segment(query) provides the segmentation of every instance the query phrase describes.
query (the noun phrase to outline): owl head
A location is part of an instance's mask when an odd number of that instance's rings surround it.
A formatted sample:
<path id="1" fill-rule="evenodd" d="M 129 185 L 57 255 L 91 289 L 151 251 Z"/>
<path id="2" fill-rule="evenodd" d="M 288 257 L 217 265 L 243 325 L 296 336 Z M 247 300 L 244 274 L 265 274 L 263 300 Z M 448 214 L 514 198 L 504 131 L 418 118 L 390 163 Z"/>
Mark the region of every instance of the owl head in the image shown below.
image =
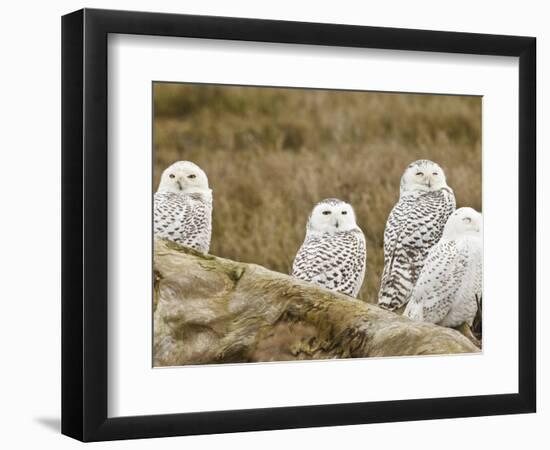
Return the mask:
<path id="1" fill-rule="evenodd" d="M 356 220 L 354 211 L 351 205 L 338 199 L 331 198 L 323 200 L 315 205 L 309 217 L 307 228 L 307 232 L 320 234 L 327 233 L 335 233 L 352 230 L 357 228 Z"/>
<path id="2" fill-rule="evenodd" d="M 463 207 L 458 209 L 451 215 L 447 221 L 444 229 L 442 239 L 455 240 L 465 236 L 476 237 L 481 237 L 482 229 L 482 214 L 478 212 L 474 209 L 469 207 Z"/>
<path id="3" fill-rule="evenodd" d="M 445 174 L 442 168 L 437 164 L 428 160 L 417 160 L 409 165 L 402 176 L 400 188 L 401 188 L 401 194 L 413 191 L 435 191 L 447 186 Z"/>
<path id="4" fill-rule="evenodd" d="M 178 161 L 169 166 L 162 174 L 158 189 L 158 191 L 164 191 L 182 193 L 186 193 L 199 192 L 209 190 L 208 179 L 204 171 L 195 164 L 189 161 Z"/>

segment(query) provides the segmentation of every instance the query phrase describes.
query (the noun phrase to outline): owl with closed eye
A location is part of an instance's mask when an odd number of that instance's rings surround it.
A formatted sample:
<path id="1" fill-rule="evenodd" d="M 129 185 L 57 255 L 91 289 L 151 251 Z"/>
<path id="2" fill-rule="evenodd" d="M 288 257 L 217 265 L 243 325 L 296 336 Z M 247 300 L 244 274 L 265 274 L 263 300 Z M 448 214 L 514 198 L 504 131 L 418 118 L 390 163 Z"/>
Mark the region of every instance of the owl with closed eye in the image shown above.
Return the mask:
<path id="1" fill-rule="evenodd" d="M 440 239 L 447 220 L 456 208 L 454 192 L 447 184 L 443 169 L 437 164 L 428 160 L 418 160 L 409 165 L 402 176 L 400 186 L 400 197 L 388 217 L 384 234 L 384 266 L 378 298 L 378 305 L 393 312 L 406 304 L 421 272 L 429 251 Z"/>
<path id="2" fill-rule="evenodd" d="M 212 207 L 212 192 L 209 187 L 207 175 L 200 167 L 190 161 L 178 161 L 163 171 L 157 192 L 154 195 L 154 235 L 191 248 L 203 253 L 208 253 L 211 239 Z"/>
<path id="3" fill-rule="evenodd" d="M 465 323 L 471 327 L 477 312 L 478 306 L 482 293 L 482 217 L 480 213 L 471 208 L 460 208 L 451 215 L 445 226 L 442 238 L 430 251 L 405 310 L 404 315 L 414 320 L 428 322 L 448 327 L 458 327 Z"/>
<path id="4" fill-rule="evenodd" d="M 314 206 L 307 223 L 305 239 L 296 256 L 293 265 L 292 275 L 297 278 L 331 290 L 343 293 L 353 297 L 357 297 L 363 282 L 366 272 L 366 258 L 367 254 L 365 237 L 362 231 L 357 225 L 354 211 L 351 205 L 337 199 L 325 199 Z"/>

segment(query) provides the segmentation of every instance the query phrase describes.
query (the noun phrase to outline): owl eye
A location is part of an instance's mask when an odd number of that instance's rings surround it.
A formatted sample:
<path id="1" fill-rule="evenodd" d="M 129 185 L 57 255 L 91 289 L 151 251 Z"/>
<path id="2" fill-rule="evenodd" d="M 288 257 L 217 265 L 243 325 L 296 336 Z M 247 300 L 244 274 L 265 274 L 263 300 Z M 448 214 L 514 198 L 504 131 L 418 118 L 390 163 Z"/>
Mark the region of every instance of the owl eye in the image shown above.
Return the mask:
<path id="1" fill-rule="evenodd" d="M 323 215 L 327 215 L 331 214 L 331 211 L 327 210 L 326 210 L 322 212 Z"/>
<path id="2" fill-rule="evenodd" d="M 347 215 L 347 211 L 342 211 L 341 214 L 343 215 Z"/>
<path id="3" fill-rule="evenodd" d="M 196 175 L 195 174 L 191 174 L 186 178 L 192 179 L 196 178 Z"/>
<path id="4" fill-rule="evenodd" d="M 438 172 L 433 172 L 433 175 L 436 176 L 438 175 Z"/>
<path id="5" fill-rule="evenodd" d="M 462 219 L 465 224 L 467 224 L 471 223 L 471 218 L 467 217 L 466 217 Z"/>
<path id="6" fill-rule="evenodd" d="M 418 172 L 417 171 L 416 176 L 422 176 L 425 174 L 422 172 Z"/>
<path id="7" fill-rule="evenodd" d="M 175 178 L 175 175 L 174 174 L 170 174 L 169 177 L 169 178 L 173 178 L 171 179 Z"/>

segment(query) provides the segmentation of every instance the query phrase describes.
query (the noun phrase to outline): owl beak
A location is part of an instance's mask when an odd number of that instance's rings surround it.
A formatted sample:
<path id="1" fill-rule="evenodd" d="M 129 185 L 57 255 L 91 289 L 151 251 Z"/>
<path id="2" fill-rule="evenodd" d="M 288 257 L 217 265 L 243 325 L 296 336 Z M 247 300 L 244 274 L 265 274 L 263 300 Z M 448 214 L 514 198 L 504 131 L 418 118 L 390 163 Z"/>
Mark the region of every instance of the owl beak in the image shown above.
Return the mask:
<path id="1" fill-rule="evenodd" d="M 180 181 L 178 179 L 177 184 L 180 191 L 183 190 L 182 186 Z"/>
<path id="2" fill-rule="evenodd" d="M 339 228 L 339 222 L 336 218 L 335 225 L 336 226 L 334 227 Z"/>

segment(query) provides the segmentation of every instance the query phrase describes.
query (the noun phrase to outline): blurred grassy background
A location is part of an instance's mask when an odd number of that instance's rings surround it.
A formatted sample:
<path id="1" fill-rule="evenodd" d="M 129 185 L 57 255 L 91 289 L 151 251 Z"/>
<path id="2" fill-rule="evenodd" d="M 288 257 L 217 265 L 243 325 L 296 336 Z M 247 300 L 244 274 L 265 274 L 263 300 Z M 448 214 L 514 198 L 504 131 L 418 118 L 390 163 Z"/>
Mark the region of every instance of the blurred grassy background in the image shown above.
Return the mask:
<path id="1" fill-rule="evenodd" d="M 471 206 L 481 211 L 481 97 L 381 93 L 154 83 L 154 186 L 156 190 L 162 170 L 177 160 L 195 161 L 207 174 L 214 196 L 212 254 L 244 262 L 252 262 L 283 273 L 289 273 L 296 253 L 304 238 L 307 218 L 315 202 L 328 197 L 336 197 L 351 203 L 355 209 L 359 225 L 366 234 L 368 248 L 367 275 L 360 296 L 365 301 L 376 302 L 383 262 L 383 234 L 387 216 L 398 198 L 400 178 L 407 164 L 418 159 L 430 159 L 440 164 L 446 172 L 448 183 L 455 191 L 458 206 Z"/>

